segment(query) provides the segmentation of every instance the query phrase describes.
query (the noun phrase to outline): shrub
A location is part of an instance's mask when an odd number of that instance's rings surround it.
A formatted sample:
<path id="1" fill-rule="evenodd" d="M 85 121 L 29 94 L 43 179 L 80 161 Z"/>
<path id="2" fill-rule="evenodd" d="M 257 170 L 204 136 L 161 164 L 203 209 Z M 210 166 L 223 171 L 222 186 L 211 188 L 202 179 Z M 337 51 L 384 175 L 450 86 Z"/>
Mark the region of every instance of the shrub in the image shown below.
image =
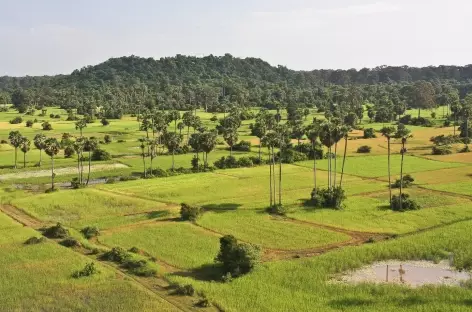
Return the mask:
<path id="1" fill-rule="evenodd" d="M 469 153 L 470 151 L 470 149 L 468 145 L 464 145 L 466 146 L 458 152 L 461 153 Z"/>
<path id="2" fill-rule="evenodd" d="M 420 126 L 431 127 L 433 126 L 433 124 L 430 120 L 423 117 L 414 117 L 416 118 L 411 118 L 411 120 L 409 124 L 416 126 Z"/>
<path id="3" fill-rule="evenodd" d="M 409 198 L 411 197 L 407 194 L 402 194 L 401 198 L 401 202 L 400 200 L 400 196 L 395 194 L 392 198 L 392 210 L 401 212 L 411 210 L 420 210 L 420 206 L 413 200 Z M 401 208 L 400 205 L 400 201 L 401 203 Z"/>
<path id="4" fill-rule="evenodd" d="M 215 162 L 214 163 L 215 167 L 219 169 L 232 168 L 238 168 L 238 162 L 234 156 L 226 156 L 228 157 L 223 157 L 218 160 Z"/>
<path id="5" fill-rule="evenodd" d="M 65 238 L 69 236 L 69 231 L 60 224 L 62 223 L 58 223 L 54 226 L 52 226 L 48 228 L 43 231 L 43 235 L 49 238 L 55 239 L 60 238 Z"/>
<path id="6" fill-rule="evenodd" d="M 101 120 L 101 124 L 104 126 L 108 126 L 110 123 L 106 118 L 102 118 Z"/>
<path id="7" fill-rule="evenodd" d="M 111 155 L 107 151 L 98 148 L 93 151 L 91 159 L 94 161 L 104 161 L 111 160 Z"/>
<path id="8" fill-rule="evenodd" d="M 161 168 L 154 168 L 153 170 L 149 169 L 148 172 L 150 174 L 153 176 L 158 177 L 168 177 L 169 175 L 167 171 Z"/>
<path id="9" fill-rule="evenodd" d="M 32 237 L 28 239 L 23 243 L 26 245 L 32 245 L 39 244 L 45 242 L 45 238 L 43 237 L 38 238 L 36 237 Z"/>
<path id="10" fill-rule="evenodd" d="M 311 200 L 315 207 L 326 208 L 331 208 L 339 210 L 343 208 L 343 202 L 346 198 L 344 190 L 340 187 L 335 187 L 330 189 L 329 188 L 323 189 L 314 189 L 311 193 Z"/>
<path id="11" fill-rule="evenodd" d="M 186 221 L 190 221 L 194 222 L 198 219 L 202 212 L 201 208 L 197 206 L 192 206 L 182 202 L 180 211 L 181 219 L 181 220 Z"/>
<path id="12" fill-rule="evenodd" d="M 443 124 L 444 127 L 450 127 L 451 125 L 451 120 L 447 119 L 446 119 Z"/>
<path id="13" fill-rule="evenodd" d="M 431 118 L 434 119 L 436 119 L 436 112 L 432 112 L 431 114 Z"/>
<path id="14" fill-rule="evenodd" d="M 73 147 L 74 146 L 68 145 L 70 146 L 66 146 L 64 150 L 64 157 L 67 158 L 71 158 L 75 155 L 75 151 Z"/>
<path id="15" fill-rule="evenodd" d="M 457 135 L 447 135 L 441 134 L 443 135 L 440 135 L 433 137 L 430 138 L 430 142 L 434 143 L 436 145 L 448 145 L 456 143 L 461 143 L 462 141 L 461 137 Z"/>
<path id="16" fill-rule="evenodd" d="M 60 119 L 62 117 L 58 114 L 57 114 L 53 117 L 56 119 Z"/>
<path id="17" fill-rule="evenodd" d="M 124 261 L 122 265 L 122 267 L 126 269 L 131 273 L 138 276 L 148 277 L 153 276 L 157 274 L 157 270 L 148 266 L 148 262 L 144 260 L 135 260 L 129 259 L 125 261 Z"/>
<path id="18" fill-rule="evenodd" d="M 271 214 L 276 215 L 285 216 L 287 212 L 286 208 L 283 205 L 279 204 L 275 204 L 268 208 L 268 212 Z"/>
<path id="19" fill-rule="evenodd" d="M 403 188 L 407 188 L 411 186 L 415 180 L 411 175 L 408 174 L 403 177 Z M 392 185 L 393 188 L 400 188 L 401 182 L 400 178 L 399 180 L 398 178 Z"/>
<path id="20" fill-rule="evenodd" d="M 176 295 L 187 296 L 192 296 L 195 294 L 195 290 L 193 286 L 189 284 L 187 285 L 181 286 L 179 285 L 177 286 L 174 292 Z"/>
<path id="21" fill-rule="evenodd" d="M 253 162 L 251 158 L 247 157 L 242 157 L 238 159 L 237 164 L 238 162 L 238 167 L 253 167 Z"/>
<path id="22" fill-rule="evenodd" d="M 99 273 L 95 266 L 95 265 L 93 262 L 88 264 L 81 270 L 74 272 L 72 276 L 75 278 L 87 277 Z"/>
<path id="23" fill-rule="evenodd" d="M 282 153 L 282 160 L 281 158 L 282 163 L 289 164 L 296 163 L 294 162 L 304 161 L 308 160 L 308 158 L 305 154 L 295 151 L 291 149 L 284 149 Z M 280 156 L 280 152 L 276 154 L 276 161 L 279 161 Z"/>
<path id="24" fill-rule="evenodd" d="M 363 138 L 365 139 L 376 138 L 375 130 L 372 128 L 367 128 L 369 129 L 365 129 L 364 132 Z"/>
<path id="25" fill-rule="evenodd" d="M 104 140 L 105 144 L 108 144 L 112 142 L 112 137 L 110 135 L 106 134 L 104 137 Z"/>
<path id="26" fill-rule="evenodd" d="M 434 145 L 432 149 L 432 155 L 445 155 L 452 154 L 452 151 L 450 146 L 446 145 Z"/>
<path id="27" fill-rule="evenodd" d="M 200 299 L 195 305 L 198 307 L 203 308 L 207 308 L 212 306 L 211 303 L 208 298 L 204 297 Z M 472 287 L 471 288 L 472 290 Z"/>
<path id="28" fill-rule="evenodd" d="M 124 263 L 129 260 L 131 256 L 127 251 L 120 247 L 114 247 L 109 251 L 103 254 L 101 258 L 106 261 L 109 261 L 119 263 Z"/>
<path id="29" fill-rule="evenodd" d="M 119 181 L 134 181 L 139 179 L 139 177 L 137 176 L 130 175 L 128 176 L 123 176 L 119 177 Z"/>
<path id="30" fill-rule="evenodd" d="M 411 115 L 405 115 L 401 117 L 398 122 L 403 124 L 406 125 L 410 124 L 412 117 Z"/>
<path id="31" fill-rule="evenodd" d="M 100 235 L 100 232 L 98 228 L 94 226 L 90 226 L 83 228 L 81 231 L 85 238 L 89 239 Z"/>
<path id="32" fill-rule="evenodd" d="M 242 140 L 243 141 L 241 141 L 233 146 L 233 151 L 250 152 L 251 150 L 251 146 L 252 146 L 251 142 Z"/>
<path id="33" fill-rule="evenodd" d="M 18 116 L 9 121 L 10 124 L 21 124 L 23 121 L 22 117 Z"/>
<path id="34" fill-rule="evenodd" d="M 8 141 L 7 141 L 3 139 L 0 141 L 1 144 L 9 144 Z"/>
<path id="35" fill-rule="evenodd" d="M 55 115 L 52 113 L 48 116 L 51 118 L 54 118 Z"/>
<path id="36" fill-rule="evenodd" d="M 127 141 L 123 139 L 120 139 L 116 141 L 119 143 L 124 143 Z"/>
<path id="37" fill-rule="evenodd" d="M 129 249 L 129 253 L 130 252 L 137 254 L 139 253 L 139 249 L 137 247 L 133 247 Z"/>
<path id="38" fill-rule="evenodd" d="M 48 122 L 46 121 L 42 123 L 42 128 L 44 131 L 48 131 L 53 130 L 52 125 Z"/>
<path id="39" fill-rule="evenodd" d="M 364 145 L 365 146 L 361 146 L 357 149 L 357 153 L 370 153 L 372 148 L 370 146 Z"/>
<path id="40" fill-rule="evenodd" d="M 76 239 L 71 237 L 68 237 L 60 242 L 61 245 L 70 248 L 77 247 L 81 247 L 81 246 L 80 242 Z"/>
<path id="41" fill-rule="evenodd" d="M 315 154 L 317 159 L 322 159 L 323 157 L 323 150 L 321 146 L 322 145 L 316 144 L 315 146 L 315 150 L 313 150 L 313 148 L 311 144 L 303 143 L 301 144 L 296 146 L 290 149 L 294 151 L 305 154 L 308 158 L 309 159 L 314 159 Z"/>
<path id="42" fill-rule="evenodd" d="M 260 260 L 261 252 L 260 247 L 250 244 L 238 243 L 235 237 L 231 235 L 226 235 L 220 238 L 220 250 L 215 260 L 220 263 L 221 263 L 225 274 L 230 273 L 232 277 L 237 277 L 250 272 Z"/>
<path id="43" fill-rule="evenodd" d="M 27 120 L 26 123 L 26 127 L 32 127 L 34 123 L 32 120 Z"/>

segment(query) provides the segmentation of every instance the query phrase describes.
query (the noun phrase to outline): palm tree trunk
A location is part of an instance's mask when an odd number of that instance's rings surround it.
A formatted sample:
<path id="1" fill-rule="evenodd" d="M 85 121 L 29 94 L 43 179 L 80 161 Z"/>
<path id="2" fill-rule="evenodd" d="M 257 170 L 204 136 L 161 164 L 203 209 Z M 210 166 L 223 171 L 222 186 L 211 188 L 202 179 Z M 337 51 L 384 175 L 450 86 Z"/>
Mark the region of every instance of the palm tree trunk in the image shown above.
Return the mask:
<path id="1" fill-rule="evenodd" d="M 328 147 L 328 189 L 331 189 L 331 147 Z"/>
<path id="2" fill-rule="evenodd" d="M 273 203 L 275 206 L 276 202 L 276 182 L 275 165 L 275 154 L 274 147 L 272 147 L 272 163 L 273 177 L 272 175 L 273 181 L 272 180 L 273 186 Z"/>
<path id="3" fill-rule="evenodd" d="M 342 188 L 343 177 L 344 173 L 345 161 L 346 157 L 347 147 L 348 138 L 346 135 L 345 140 L 344 153 L 343 158 L 342 169 L 340 181 L 339 187 Z"/>
<path id="4" fill-rule="evenodd" d="M 454 113 L 454 122 L 453 126 L 454 132 L 454 137 L 456 134 L 456 113 Z"/>
<path id="5" fill-rule="evenodd" d="M 388 142 L 388 172 L 389 194 L 390 204 L 390 208 L 392 208 L 392 193 L 391 176 L 391 167 L 390 163 L 391 159 L 391 153 L 390 138 L 387 138 Z"/>
<path id="6" fill-rule="evenodd" d="M 14 168 L 17 169 L 17 147 L 15 147 L 15 163 Z"/>
<path id="7" fill-rule="evenodd" d="M 316 171 L 316 159 L 317 157 L 315 148 L 315 144 L 316 143 L 312 142 L 312 147 L 314 155 L 313 171 L 314 177 L 313 175 L 314 181 L 314 194 L 316 195 L 317 182 Z"/>
<path id="8" fill-rule="evenodd" d="M 24 153 L 24 159 L 23 160 L 24 164 L 23 168 L 26 168 L 26 153 Z"/>
<path id="9" fill-rule="evenodd" d="M 421 116 L 421 108 L 418 108 L 418 118 L 422 117 Z"/>
<path id="10" fill-rule="evenodd" d="M 51 165 L 52 163 L 51 170 L 51 190 L 54 190 L 54 175 L 55 177 L 54 170 L 54 158 L 55 157 L 51 156 Z"/>
<path id="11" fill-rule="evenodd" d="M 230 145 L 230 156 L 232 156 L 232 145 Z"/>
<path id="12" fill-rule="evenodd" d="M 279 205 L 282 205 L 282 157 L 279 157 Z M 282 153 L 282 148 L 280 145 L 280 153 Z"/>
<path id="13" fill-rule="evenodd" d="M 174 164 L 175 166 L 174 159 L 174 148 L 172 151 L 172 170 L 174 170 Z"/>
<path id="14" fill-rule="evenodd" d="M 401 159 L 401 163 L 400 180 L 400 193 L 399 204 L 400 202 L 399 208 L 401 212 L 402 210 L 402 198 L 403 180 L 403 172 L 404 154 L 404 145 L 405 145 L 402 141 L 402 148 L 401 155 L 402 155 Z"/>
<path id="15" fill-rule="evenodd" d="M 335 144 L 334 161 L 334 172 L 333 170 L 334 175 L 333 186 L 336 186 L 337 170 L 337 141 Z"/>
<path id="16" fill-rule="evenodd" d="M 39 167 L 41 167 L 42 163 L 42 151 L 40 148 L 39 152 L 40 150 L 40 154 Z"/>
<path id="17" fill-rule="evenodd" d="M 271 151 L 269 147 L 269 164 L 270 174 L 269 178 L 270 182 L 270 207 L 274 206 L 273 205 L 273 204 L 272 197 L 273 199 L 272 192 L 272 170 L 271 155 Z"/>
<path id="18" fill-rule="evenodd" d="M 259 163 L 261 163 L 261 144 L 262 146 L 261 138 L 259 138 Z"/>
<path id="19" fill-rule="evenodd" d="M 145 156 L 144 151 L 142 156 L 143 160 L 143 164 L 144 172 L 143 170 L 144 178 L 148 177 L 147 176 L 147 172 L 146 167 Z"/>
<path id="20" fill-rule="evenodd" d="M 88 174 L 86 184 L 87 185 L 89 184 L 91 169 L 91 151 L 89 151 L 88 168 Z"/>

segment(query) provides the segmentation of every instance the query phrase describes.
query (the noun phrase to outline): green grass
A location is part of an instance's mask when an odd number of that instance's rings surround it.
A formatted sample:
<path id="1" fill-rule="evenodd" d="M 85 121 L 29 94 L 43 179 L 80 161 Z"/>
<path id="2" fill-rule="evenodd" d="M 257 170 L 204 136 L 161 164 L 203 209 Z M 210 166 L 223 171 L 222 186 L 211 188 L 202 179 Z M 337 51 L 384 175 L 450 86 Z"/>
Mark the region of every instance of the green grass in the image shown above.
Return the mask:
<path id="1" fill-rule="evenodd" d="M 221 233 L 234 235 L 238 239 L 268 248 L 281 249 L 298 249 L 318 247 L 320 246 L 349 240 L 349 236 L 342 234 L 326 230 L 305 225 L 296 224 L 279 219 L 275 219 L 265 214 L 248 211 L 241 212 L 237 211 L 218 213 L 211 212 L 205 213 L 203 217 L 198 221 L 198 224 Z"/>
<path id="2" fill-rule="evenodd" d="M 12 201 L 13 205 L 20 207 L 33 216 L 45 221 L 52 222 L 60 222 L 66 225 L 78 227 L 94 225 L 105 229 L 107 224 L 112 225 L 128 223 L 124 221 L 120 222 L 118 216 L 126 220 L 126 215 L 152 212 L 164 215 L 170 214 L 168 205 L 161 203 L 128 197 L 102 191 L 95 189 L 89 188 L 78 190 L 63 191 L 47 194 L 43 194 L 22 198 L 18 198 Z"/>
<path id="3" fill-rule="evenodd" d="M 470 300 L 472 290 L 450 287 L 424 287 L 412 289 L 401 286 L 364 284 L 353 286 L 328 282 L 337 275 L 336 274 L 377 261 L 392 259 L 426 259 L 435 260 L 447 256 L 447 250 L 455 253 L 455 264 L 460 267 L 465 264 L 471 265 L 472 247 L 469 243 L 472 238 L 471 226 L 472 222 L 464 222 L 425 233 L 387 242 L 346 248 L 328 253 L 318 257 L 296 260 L 275 262 L 263 264 L 252 273 L 227 284 L 223 284 L 200 281 L 174 275 L 169 275 L 172 280 L 182 283 L 191 283 L 199 290 L 205 292 L 210 299 L 214 300 L 227 311 L 387 311 L 469 311 L 472 304 Z"/>
<path id="4" fill-rule="evenodd" d="M 207 264 L 213 263 L 219 248 L 219 237 L 187 222 L 168 222 L 121 229 L 111 233 L 106 233 L 98 238 L 101 242 L 109 246 L 120 246 L 127 249 L 132 247 L 136 247 L 172 265 L 182 268 L 195 268 Z"/>
<path id="5" fill-rule="evenodd" d="M 435 190 L 442 191 L 459 194 L 470 196 L 472 196 L 472 179 L 471 181 L 467 181 L 454 183 L 439 184 L 435 184 L 424 186 L 427 188 Z"/>

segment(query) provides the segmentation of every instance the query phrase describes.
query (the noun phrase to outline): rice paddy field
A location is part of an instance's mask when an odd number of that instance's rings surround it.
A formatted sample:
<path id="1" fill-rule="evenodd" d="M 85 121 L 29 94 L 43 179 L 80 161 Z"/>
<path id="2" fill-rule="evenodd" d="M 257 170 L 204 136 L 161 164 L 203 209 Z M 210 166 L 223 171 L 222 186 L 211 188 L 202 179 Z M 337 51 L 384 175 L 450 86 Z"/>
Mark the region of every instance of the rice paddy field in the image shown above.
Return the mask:
<path id="1" fill-rule="evenodd" d="M 44 154 L 39 168 L 40 152 L 33 147 L 27 154 L 24 169 L 22 152 L 18 154 L 18 169 L 14 169 L 14 148 L 6 143 L 0 145 L 0 295 L 3 311 L 418 311 L 472 311 L 472 289 L 469 282 L 458 287 L 431 285 L 414 288 L 403 285 L 363 283 L 354 285 L 337 281 L 339 275 L 379 261 L 400 260 L 450 261 L 457 270 L 471 270 L 472 259 L 472 153 L 457 153 L 441 156 L 431 155 L 431 136 L 453 133 L 453 127 L 410 127 L 413 137 L 407 142 L 408 152 L 404 158 L 403 173 L 414 176 L 414 185 L 403 190 L 420 205 L 421 209 L 403 212 L 392 211 L 389 206 L 387 141 L 378 132 L 376 138 L 363 139 L 363 129 L 353 131 L 348 140 L 342 185 L 347 197 L 341 210 L 314 208 L 308 203 L 314 184 L 313 160 L 282 165 L 281 196 L 286 216 L 271 215 L 265 210 L 269 205 L 269 165 L 220 170 L 148 179 L 137 178 L 143 170 L 139 139 L 145 136 L 134 117 L 126 116 L 121 120 L 110 120 L 110 126 L 103 126 L 97 121 L 83 129 L 84 135 L 100 138 L 110 134 L 113 142 L 99 146 L 111 154 L 111 161 L 92 162 L 89 187 L 74 190 L 68 184 L 77 174 L 76 158 L 65 158 L 62 152 L 55 158 L 57 192 L 45 193 L 50 181 L 51 161 Z M 217 281 L 210 274 L 219 250 L 219 239 L 229 233 L 241 242 L 259 246 L 262 253 L 260 262 L 251 273 L 228 282 Z M 9 132 L 16 129 L 31 139 L 39 132 L 59 138 L 65 133 L 78 135 L 74 122 L 66 121 L 65 111 L 51 107 L 47 113 L 61 114 L 61 119 L 34 116 L 51 122 L 53 131 L 41 131 L 40 121 L 30 129 L 23 124 L 11 125 L 8 121 L 19 115 L 13 111 L 0 113 L 0 139 L 8 141 Z M 152 277 L 138 277 L 118 266 L 103 260 L 99 255 L 115 247 L 134 250 L 158 269 Z M 30 237 L 41 237 L 40 229 L 59 223 L 69 229 L 71 235 L 81 242 L 81 247 L 66 248 L 53 239 L 34 245 L 23 244 Z M 246 120 L 239 129 L 239 138 L 253 143 L 251 152 L 234 152 L 235 157 L 258 156 L 259 139 L 250 135 L 249 125 L 254 120 Z M 201 207 L 205 213 L 194 222 L 180 220 L 180 203 Z M 391 168 L 392 182 L 400 176 L 401 165 L 400 144 L 395 139 L 392 143 Z M 328 185 L 328 159 L 316 161 L 316 179 L 318 188 Z M 81 269 L 88 263 L 95 263 L 99 273 L 89 277 L 77 279 L 72 277 L 73 272 Z M 154 168 L 170 169 L 173 157 L 165 152 L 154 159 Z M 209 155 L 209 164 L 230 153 L 223 140 Z M 175 285 L 192 285 L 196 292 L 193 296 L 178 296 L 170 290 Z M 174 156 L 176 167 L 190 168 L 193 153 Z M 87 241 L 79 232 L 86 227 L 98 227 L 100 235 Z M 207 127 L 215 127 L 211 113 L 197 112 Z M 378 130 L 383 126 L 364 119 L 361 126 Z M 357 148 L 364 145 L 372 146 L 371 154 L 358 154 Z M 338 184 L 342 170 L 342 157 L 337 157 L 336 168 Z M 133 180 L 108 183 L 109 178 L 134 176 Z M 198 301 L 205 297 L 212 306 L 202 308 Z M 344 144 L 339 144 L 338 155 L 344 154 Z M 307 122 L 313 117 L 323 118 L 313 111 Z M 268 158 L 267 151 L 262 148 L 262 158 Z"/>

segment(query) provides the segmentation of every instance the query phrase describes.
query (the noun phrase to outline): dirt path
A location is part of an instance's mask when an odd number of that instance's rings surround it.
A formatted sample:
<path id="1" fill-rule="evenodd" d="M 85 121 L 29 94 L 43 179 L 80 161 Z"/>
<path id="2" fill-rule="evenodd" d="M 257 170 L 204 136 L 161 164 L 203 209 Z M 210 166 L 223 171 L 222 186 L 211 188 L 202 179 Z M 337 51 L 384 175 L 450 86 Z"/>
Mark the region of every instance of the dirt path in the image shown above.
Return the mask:
<path id="1" fill-rule="evenodd" d="M 10 205 L 4 204 L 0 206 L 0 211 L 7 215 L 22 225 L 36 229 L 38 229 L 44 226 L 44 223 L 40 220 L 36 218 L 31 216 L 22 210 L 16 207 Z"/>
<path id="2" fill-rule="evenodd" d="M 0 181 L 8 180 L 13 179 L 19 179 L 37 177 L 46 177 L 51 175 L 51 171 L 49 168 L 44 170 L 28 171 L 12 173 L 0 175 Z M 120 168 L 128 168 L 128 166 L 120 163 L 114 164 L 108 164 L 92 165 L 91 168 L 94 172 L 98 171 L 102 171 L 115 169 Z M 54 170 L 56 175 L 62 175 L 75 174 L 77 171 L 77 167 L 67 167 L 63 168 L 58 168 Z"/>

